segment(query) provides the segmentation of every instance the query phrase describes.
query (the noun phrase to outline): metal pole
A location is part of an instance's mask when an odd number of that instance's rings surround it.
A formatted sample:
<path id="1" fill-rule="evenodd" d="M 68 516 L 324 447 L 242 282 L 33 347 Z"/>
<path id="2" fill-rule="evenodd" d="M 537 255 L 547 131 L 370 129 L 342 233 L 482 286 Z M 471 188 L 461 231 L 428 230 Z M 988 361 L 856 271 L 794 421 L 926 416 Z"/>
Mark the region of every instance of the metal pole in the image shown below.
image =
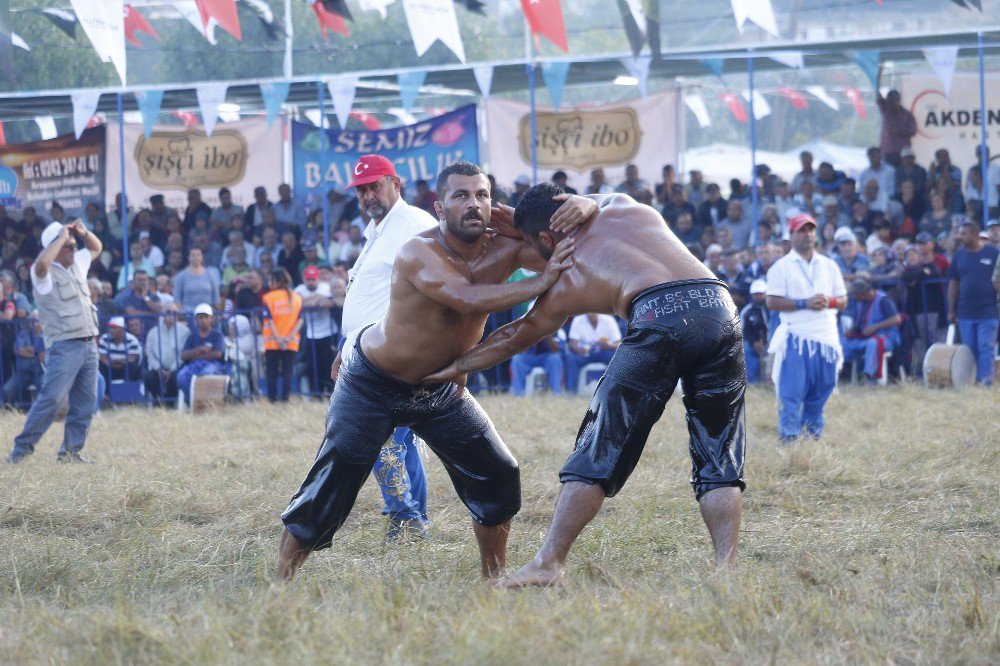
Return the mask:
<path id="1" fill-rule="evenodd" d="M 326 178 L 328 167 L 327 152 L 329 144 L 329 137 L 325 128 L 325 87 L 322 81 L 318 81 L 316 85 L 317 89 L 318 107 L 320 116 L 320 131 L 323 138 L 321 156 L 320 175 L 321 195 L 322 199 L 321 203 L 323 212 L 323 252 L 325 257 L 329 252 L 329 211 L 328 190 Z M 331 258 L 327 256 L 326 261 L 332 266 Z"/>
<path id="2" fill-rule="evenodd" d="M 284 59 L 283 66 L 283 72 L 286 79 L 291 79 L 293 72 L 293 26 L 292 19 L 291 0 L 285 0 L 284 5 L 284 28 L 286 32 L 286 38 Z"/>
<path id="3" fill-rule="evenodd" d="M 990 186 L 995 188 L 996 184 L 990 183 L 988 178 L 989 154 L 987 143 L 987 120 L 985 94 L 984 38 L 983 32 L 978 32 L 978 56 L 980 95 L 981 169 L 981 183 L 984 200 L 983 200 L 982 223 L 981 228 L 985 229 L 989 218 L 989 203 L 991 199 L 990 192 Z"/>
<path id="4" fill-rule="evenodd" d="M 748 52 L 747 62 L 749 97 L 749 129 L 751 153 L 751 179 L 752 213 L 751 246 L 756 246 L 758 231 L 759 197 L 756 173 L 756 123 L 754 103 L 754 58 L 752 52 Z"/>
<path id="5" fill-rule="evenodd" d="M 123 264 L 122 270 L 126 271 L 125 289 L 128 287 L 127 275 L 129 260 L 128 225 L 127 210 L 126 179 L 126 169 L 124 139 L 123 98 L 123 93 L 119 92 L 117 95 L 117 109 L 119 124 L 119 153 L 121 176 L 121 202 L 120 221 L 122 228 Z"/>
<path id="6" fill-rule="evenodd" d="M 530 62 L 526 64 L 528 79 L 530 103 L 531 154 L 532 168 L 532 183 L 537 183 L 537 123 L 536 106 L 535 83 L 535 69 L 534 64 Z"/>

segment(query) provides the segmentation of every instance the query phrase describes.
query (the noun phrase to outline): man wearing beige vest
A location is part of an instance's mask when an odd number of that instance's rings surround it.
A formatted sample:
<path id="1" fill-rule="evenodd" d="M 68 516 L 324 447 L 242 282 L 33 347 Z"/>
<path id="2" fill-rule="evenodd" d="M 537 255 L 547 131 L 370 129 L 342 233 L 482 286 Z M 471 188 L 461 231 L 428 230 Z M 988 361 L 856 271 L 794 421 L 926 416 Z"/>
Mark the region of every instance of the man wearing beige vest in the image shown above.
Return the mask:
<path id="1" fill-rule="evenodd" d="M 46 369 L 41 389 L 29 412 L 22 432 L 16 437 L 8 462 L 16 464 L 34 452 L 35 445 L 52 423 L 59 405 L 68 397 L 68 407 L 63 441 L 57 455 L 59 462 L 89 462 L 80 455 L 95 409 L 97 393 L 98 353 L 95 340 L 98 330 L 96 307 L 92 303 L 86 277 L 91 263 L 102 251 L 102 242 L 80 222 L 65 225 L 53 221 L 43 232 L 41 238 L 43 249 L 30 270 L 47 352 Z M 78 241 L 86 248 L 78 250 Z"/>

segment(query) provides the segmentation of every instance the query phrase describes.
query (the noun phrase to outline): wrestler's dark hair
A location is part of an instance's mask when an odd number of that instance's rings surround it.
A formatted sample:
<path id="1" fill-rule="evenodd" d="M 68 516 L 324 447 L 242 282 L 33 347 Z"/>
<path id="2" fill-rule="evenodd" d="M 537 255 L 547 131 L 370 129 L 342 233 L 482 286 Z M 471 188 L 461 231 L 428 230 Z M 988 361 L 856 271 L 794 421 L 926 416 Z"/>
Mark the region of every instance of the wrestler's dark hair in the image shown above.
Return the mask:
<path id="1" fill-rule="evenodd" d="M 451 175 L 471 176 L 480 175 L 486 176 L 486 172 L 478 165 L 465 161 L 459 161 L 446 166 L 438 175 L 436 183 L 436 189 L 438 198 L 443 200 L 447 191 L 448 177 Z"/>
<path id="2" fill-rule="evenodd" d="M 551 217 L 563 202 L 552 200 L 554 196 L 565 193 L 563 189 L 550 182 L 543 182 L 528 189 L 521 197 L 516 206 L 514 214 L 514 223 L 518 230 L 532 237 L 536 237 L 539 232 L 549 229 Z"/>

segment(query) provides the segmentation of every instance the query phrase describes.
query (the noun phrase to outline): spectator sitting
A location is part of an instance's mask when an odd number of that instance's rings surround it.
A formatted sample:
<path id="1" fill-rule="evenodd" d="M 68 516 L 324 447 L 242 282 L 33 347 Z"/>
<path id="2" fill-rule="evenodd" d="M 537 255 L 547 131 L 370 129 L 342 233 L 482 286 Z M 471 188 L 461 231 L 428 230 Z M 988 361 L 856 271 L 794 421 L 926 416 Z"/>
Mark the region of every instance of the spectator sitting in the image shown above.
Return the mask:
<path id="1" fill-rule="evenodd" d="M 822 214 L 816 218 L 817 226 L 821 228 L 828 223 L 833 223 L 835 228 L 849 226 L 849 217 L 841 211 L 837 198 L 832 195 L 825 195 L 822 200 Z"/>
<path id="2" fill-rule="evenodd" d="M 140 365 L 142 358 L 142 346 L 137 337 L 126 331 L 124 317 L 116 316 L 111 318 L 108 324 L 107 332 L 99 336 L 98 345 L 100 373 L 111 380 L 138 380 L 142 378 L 142 374 Z"/>
<path id="3" fill-rule="evenodd" d="M 296 273 L 292 275 L 294 284 L 301 284 L 303 272 L 307 267 L 314 267 L 318 269 L 321 264 L 325 263 L 319 252 L 321 247 L 314 240 L 308 239 L 304 239 L 301 246 L 303 258 L 297 267 Z"/>
<path id="4" fill-rule="evenodd" d="M 192 242 L 191 247 L 193 248 L 197 247 L 201 250 L 204 264 L 218 271 L 222 261 L 223 252 L 221 246 L 211 239 L 210 235 L 206 230 L 196 229 L 191 235 Z"/>
<path id="5" fill-rule="evenodd" d="M 306 225 L 306 210 L 304 205 L 299 201 L 293 197 L 291 189 L 288 184 L 282 184 L 278 186 L 279 201 L 274 204 L 272 208 L 277 223 L 279 227 L 283 226 L 287 229 L 300 229 Z"/>
<path id="6" fill-rule="evenodd" d="M 144 271 L 147 275 L 156 275 L 156 269 L 144 256 L 141 244 L 137 241 L 130 244 L 130 261 L 122 267 L 119 273 L 117 284 L 117 291 L 124 290 L 129 281 L 132 280 L 137 271 Z"/>
<path id="7" fill-rule="evenodd" d="M 728 202 L 722 197 L 720 187 L 715 183 L 709 183 L 706 187 L 706 199 L 699 205 L 697 219 L 698 224 L 702 227 L 713 227 L 724 219 L 726 215 Z"/>
<path id="8" fill-rule="evenodd" d="M 360 254 L 365 244 L 365 239 L 362 233 L 362 230 L 357 227 L 352 225 L 349 230 L 348 241 L 342 246 L 338 260 L 352 266 Z"/>
<path id="9" fill-rule="evenodd" d="M 988 244 L 994 247 L 1000 248 L 1000 220 L 996 219 L 992 219 L 987 222 L 986 228 L 987 240 Z"/>
<path id="10" fill-rule="evenodd" d="M 171 278 L 175 277 L 184 270 L 185 266 L 184 259 L 184 252 L 180 250 L 173 250 L 168 253 L 166 262 L 162 270 L 163 274 L 171 277 Z"/>
<path id="11" fill-rule="evenodd" d="M 231 369 L 231 374 L 234 384 L 231 391 L 233 395 L 240 399 L 249 397 L 257 392 L 257 373 L 255 361 L 257 357 L 257 337 L 248 317 L 242 314 L 237 314 L 229 319 L 227 339 Z"/>
<path id="12" fill-rule="evenodd" d="M 793 197 L 793 202 L 799 213 L 805 213 L 811 216 L 816 216 L 822 207 L 822 196 L 815 192 L 814 180 L 804 180 L 800 186 L 799 192 Z"/>
<path id="13" fill-rule="evenodd" d="M 121 291 L 115 299 L 116 304 L 122 313 L 129 315 L 149 315 L 161 312 L 162 304 L 157 294 L 151 292 L 149 284 L 149 275 L 143 270 L 137 270 L 127 290 Z"/>
<path id="14" fill-rule="evenodd" d="M 783 227 L 780 223 L 786 220 L 788 216 L 789 210 L 795 207 L 794 197 L 787 182 L 780 179 L 775 182 L 775 194 L 773 204 L 776 210 L 776 220 L 779 224 L 774 226 L 776 233 L 779 229 L 779 225 Z"/>
<path id="15" fill-rule="evenodd" d="M 210 217 L 210 222 L 213 227 L 221 230 L 232 228 L 232 220 L 234 216 L 239 216 L 242 220 L 245 214 L 243 207 L 238 205 L 233 204 L 231 192 L 228 188 L 222 187 L 218 193 L 220 205 L 213 210 Z"/>
<path id="16" fill-rule="evenodd" d="M 41 324 L 36 313 L 33 313 L 34 321 L 31 327 L 22 327 L 16 335 L 13 346 L 15 355 L 12 373 L 2 387 L 3 401 L 9 404 L 30 404 L 31 400 L 28 390 L 31 386 L 40 387 L 44 370 L 45 350 Z M 0 321 L 5 319 L 0 315 Z M 13 308 L 11 303 L 11 313 Z"/>
<path id="17" fill-rule="evenodd" d="M 666 204 L 669 199 L 673 185 L 675 184 L 675 171 L 673 165 L 667 164 L 662 167 L 661 174 L 662 181 L 654 185 L 654 196 L 656 201 L 659 206 Z"/>
<path id="18" fill-rule="evenodd" d="M 558 170 L 553 173 L 551 179 L 552 182 L 563 190 L 566 194 L 578 194 L 578 191 L 568 185 L 568 176 L 565 171 Z M 432 208 L 427 211 L 436 217 L 436 213 Z"/>
<path id="19" fill-rule="evenodd" d="M 882 358 L 886 352 L 890 352 L 900 344 L 900 326 L 902 318 L 892 300 L 882 291 L 875 289 L 867 278 L 855 278 L 851 284 L 852 299 L 844 313 L 850 317 L 851 327 L 842 337 L 841 343 L 843 351 L 845 364 L 853 362 L 859 358 L 864 357 L 863 375 L 866 381 L 871 382 L 880 377 Z"/>
<path id="20" fill-rule="evenodd" d="M 917 225 L 923 218 L 926 211 L 925 198 L 922 193 L 918 193 L 913 182 L 906 180 L 901 183 L 899 192 L 893 198 L 893 202 L 898 203 L 901 217 L 893 228 L 893 233 L 897 236 L 906 236 L 911 238 L 915 235 Z"/>
<path id="21" fill-rule="evenodd" d="M 228 244 L 224 250 L 220 266 L 220 270 L 224 272 L 227 267 L 234 262 L 233 250 L 238 247 L 242 247 L 243 251 L 243 261 L 249 263 L 249 259 L 255 255 L 256 249 L 253 244 L 245 240 L 242 229 L 233 229 L 228 232 Z"/>
<path id="22" fill-rule="evenodd" d="M 260 235 L 260 246 L 255 249 L 253 256 L 253 264 L 255 268 L 260 268 L 261 260 L 261 255 L 266 253 L 271 255 L 272 265 L 276 263 L 281 247 L 278 242 L 278 236 L 276 228 L 265 228 Z"/>
<path id="23" fill-rule="evenodd" d="M 173 291 L 173 285 L 172 278 L 164 273 L 156 277 L 154 285 L 154 292 L 162 305 L 174 302 Z"/>
<path id="24" fill-rule="evenodd" d="M 737 307 L 741 307 L 747 303 L 749 299 L 749 284 L 746 285 L 747 289 L 745 292 L 740 282 L 743 272 L 743 267 L 740 260 L 740 254 L 739 250 L 731 248 L 723 250 L 723 258 L 719 273 L 720 273 L 720 279 L 726 283 Z"/>
<path id="25" fill-rule="evenodd" d="M 857 185 L 855 179 L 851 178 L 845 178 L 841 186 L 840 191 L 837 197 L 838 204 L 842 213 L 849 216 L 852 214 L 853 206 L 859 199 L 857 192 Z"/>
<path id="26" fill-rule="evenodd" d="M 960 169 L 951 163 L 949 151 L 945 148 L 939 148 L 935 153 L 935 158 L 927 172 L 928 181 L 935 184 L 944 176 L 950 183 L 961 183 L 962 177 Z"/>
<path id="27" fill-rule="evenodd" d="M 519 174 L 514 181 L 514 190 L 509 197 L 509 205 L 514 208 L 521 197 L 531 186 L 531 180 L 526 174 Z"/>
<path id="28" fill-rule="evenodd" d="M 949 176 L 946 174 L 939 177 L 934 183 L 933 190 L 939 193 L 942 197 L 948 211 L 954 214 L 964 214 L 965 208 L 965 204 L 960 185 L 960 181 L 951 180 Z"/>
<path id="29" fill-rule="evenodd" d="M 716 227 L 715 242 L 722 248 L 723 252 L 737 249 L 734 243 L 732 227 L 728 222 L 722 222 Z"/>
<path id="30" fill-rule="evenodd" d="M 246 254 L 244 248 L 240 245 L 229 249 L 230 261 L 222 273 L 221 282 L 224 289 L 235 279 L 248 273 L 252 268 L 246 260 Z"/>
<path id="31" fill-rule="evenodd" d="M 768 327 L 770 316 L 766 304 L 767 281 L 763 279 L 755 279 L 750 286 L 751 301 L 740 311 L 740 320 L 742 324 L 743 342 L 746 363 L 747 383 L 760 383 L 764 357 L 767 351 L 768 339 Z"/>
<path id="32" fill-rule="evenodd" d="M 213 212 L 207 204 L 202 201 L 201 194 L 199 189 L 190 189 L 187 194 L 188 205 L 185 209 L 183 219 L 183 229 L 188 232 L 195 228 L 197 218 L 200 216 L 207 222 Z"/>
<path id="33" fill-rule="evenodd" d="M 678 216 L 685 213 L 693 217 L 696 213 L 694 206 L 685 200 L 685 195 L 683 186 L 679 184 L 674 184 L 669 191 L 667 199 L 662 208 L 661 212 L 664 219 L 672 226 L 676 224 Z"/>
<path id="34" fill-rule="evenodd" d="M 897 301 L 897 284 L 902 276 L 902 264 L 896 260 L 896 251 L 880 246 L 869 253 L 870 267 L 869 279 L 875 287 L 882 288 Z"/>
<path id="35" fill-rule="evenodd" d="M 866 253 L 870 255 L 877 249 L 881 249 L 887 251 L 889 250 L 892 242 L 892 231 L 890 223 L 883 218 L 879 218 L 874 224 L 872 233 L 866 238 L 865 243 Z"/>
<path id="36" fill-rule="evenodd" d="M 640 190 L 649 190 L 652 194 L 652 189 L 644 179 L 640 178 L 638 166 L 634 164 L 628 164 L 625 169 L 625 179 L 616 189 L 617 192 L 626 194 L 637 200 L 640 199 L 638 195 Z"/>
<path id="37" fill-rule="evenodd" d="M 727 206 L 727 211 L 726 218 L 721 222 L 716 225 L 717 237 L 724 225 L 729 225 L 733 239 L 732 245 L 737 249 L 741 249 L 749 245 L 750 236 L 754 225 L 752 221 L 745 213 L 742 202 L 736 199 L 730 199 Z M 718 239 L 721 245 L 721 238 Z M 724 249 L 727 246 L 723 244 Z"/>
<path id="38" fill-rule="evenodd" d="M 281 249 L 278 254 L 277 267 L 284 268 L 292 278 L 293 283 L 298 281 L 298 268 L 304 257 L 298 241 L 295 235 L 292 231 L 285 231 L 281 236 Z"/>
<path id="39" fill-rule="evenodd" d="M 260 271 L 253 269 L 244 274 L 244 284 L 237 289 L 235 307 L 237 311 L 246 312 L 261 307 L 264 290 L 264 282 Z"/>
<path id="40" fill-rule="evenodd" d="M 991 183 L 989 189 L 985 191 L 982 176 L 982 171 L 979 165 L 974 165 L 967 171 L 967 182 L 964 196 L 967 202 L 975 200 L 980 202 L 988 208 L 995 208 L 997 205 L 997 198 L 996 183 Z"/>
<path id="41" fill-rule="evenodd" d="M 578 379 L 580 370 L 589 363 L 609 363 L 621 340 L 621 332 L 613 316 L 604 314 L 590 313 L 573 317 L 569 334 L 569 352 L 566 359 L 566 384 L 569 394 L 576 394 L 578 389 Z"/>
<path id="42" fill-rule="evenodd" d="M 147 394 L 157 402 L 162 398 L 177 398 L 177 374 L 181 361 L 181 350 L 183 349 L 190 331 L 187 325 L 176 316 L 181 310 L 175 303 L 164 305 L 163 315 L 155 328 L 151 329 L 146 339 L 147 370 L 143 378 Z"/>
<path id="43" fill-rule="evenodd" d="M 800 154 L 800 162 L 802 166 L 802 170 L 795 175 L 791 183 L 791 192 L 797 195 L 801 190 L 801 185 L 805 182 L 815 182 L 816 175 L 812 167 L 813 159 L 812 153 L 808 151 L 802 151 Z"/>
<path id="44" fill-rule="evenodd" d="M 488 173 L 487 178 L 490 184 L 491 200 L 491 205 L 495 207 L 499 204 L 508 204 L 509 198 L 505 190 L 499 187 L 494 176 Z"/>
<path id="45" fill-rule="evenodd" d="M 149 231 L 141 231 L 138 235 L 138 241 L 142 251 L 142 255 L 146 260 L 155 270 L 159 270 L 165 263 L 165 257 L 163 252 L 157 245 L 153 244 Z"/>
<path id="46" fill-rule="evenodd" d="M 867 152 L 869 166 L 860 173 L 858 181 L 864 187 L 872 180 L 877 181 L 879 191 L 883 197 L 888 198 L 895 193 L 895 183 L 896 177 L 894 168 L 882 160 L 881 150 L 877 147 L 870 147 Z"/>
<path id="47" fill-rule="evenodd" d="M 756 243 L 768 243 L 774 238 L 773 225 L 771 221 L 762 218 L 758 223 L 757 228 L 757 236 Z M 769 207 L 768 209 L 774 211 L 773 207 Z"/>
<path id="48" fill-rule="evenodd" d="M 426 211 L 432 215 L 436 215 L 434 205 L 437 200 L 437 195 L 432 190 L 426 180 L 421 179 L 416 181 L 415 185 L 416 189 L 416 195 L 413 200 L 413 205 Z"/>
<path id="49" fill-rule="evenodd" d="M 606 176 L 602 168 L 597 168 L 590 171 L 590 183 L 585 189 L 585 194 L 611 194 L 614 190 L 606 181 Z"/>
<path id="50" fill-rule="evenodd" d="M 835 170 L 831 164 L 827 162 L 822 162 L 819 166 L 817 176 L 814 182 L 816 190 L 823 196 L 835 195 L 838 194 L 842 185 L 845 175 L 842 171 Z"/>
<path id="51" fill-rule="evenodd" d="M 191 382 L 195 376 L 216 375 L 227 375 L 228 371 L 224 363 L 225 340 L 221 332 L 214 329 L 214 312 L 212 306 L 203 302 L 198 305 L 194 311 L 196 328 L 187 337 L 180 355 L 183 364 L 177 372 L 177 387 L 189 402 Z"/>
<path id="52" fill-rule="evenodd" d="M 113 316 L 120 314 L 121 310 L 112 298 L 104 294 L 101 282 L 95 278 L 91 278 L 87 280 L 92 302 L 96 308 L 99 320 L 104 321 Z"/>
<path id="53" fill-rule="evenodd" d="M 902 181 L 909 180 L 913 182 L 916 191 L 920 196 L 928 190 L 928 182 L 927 171 L 916 163 L 916 159 L 914 151 L 909 146 L 901 150 L 900 155 L 901 163 L 896 169 L 896 174 L 895 191 L 899 192 Z"/>
<path id="54" fill-rule="evenodd" d="M 858 200 L 854 204 L 850 221 L 850 229 L 856 236 L 865 237 L 873 230 L 875 220 L 883 216 L 871 210 L 866 202 L 862 200 Z"/>
<path id="55" fill-rule="evenodd" d="M 531 370 L 538 367 L 544 368 L 550 392 L 554 395 L 562 395 L 564 363 L 560 345 L 559 334 L 565 335 L 561 328 L 557 333 L 547 337 L 521 353 L 514 355 L 510 360 L 511 376 L 511 395 L 520 397 L 525 395 L 527 378 Z"/>
<path id="56" fill-rule="evenodd" d="M 686 199 L 694 206 L 699 206 L 705 198 L 705 184 L 703 180 L 703 173 L 699 170 L 691 170 L 689 173 L 689 181 L 685 188 Z"/>
<path id="57" fill-rule="evenodd" d="M 859 253 L 857 240 L 854 232 L 847 228 L 837 229 L 835 236 L 838 252 L 833 258 L 840 270 L 845 282 L 849 282 L 858 277 L 860 273 L 867 273 L 870 269 L 870 263 L 868 257 Z"/>
<path id="58" fill-rule="evenodd" d="M 710 270 L 718 277 L 721 269 L 723 256 L 723 249 L 721 245 L 713 243 L 708 246 L 705 251 L 705 259 L 703 263 Z"/>
<path id="59" fill-rule="evenodd" d="M 254 190 L 254 203 L 248 207 L 244 216 L 245 227 L 256 230 L 264 225 L 264 212 L 272 210 L 273 204 L 268 200 L 265 187 L 257 186 Z M 274 219 L 272 214 L 271 221 L 274 227 Z"/>
<path id="60" fill-rule="evenodd" d="M 694 227 L 692 214 L 686 213 L 680 213 L 677 217 L 675 224 L 672 226 L 672 230 L 679 239 L 686 245 L 699 242 L 701 230 Z"/>

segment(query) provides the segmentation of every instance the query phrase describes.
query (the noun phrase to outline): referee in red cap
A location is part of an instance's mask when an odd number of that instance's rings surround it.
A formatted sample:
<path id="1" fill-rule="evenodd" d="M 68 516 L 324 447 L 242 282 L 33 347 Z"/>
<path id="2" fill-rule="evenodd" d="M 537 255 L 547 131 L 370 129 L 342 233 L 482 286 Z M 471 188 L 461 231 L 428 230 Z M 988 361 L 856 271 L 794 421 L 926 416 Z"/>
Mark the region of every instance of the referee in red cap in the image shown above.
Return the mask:
<path id="1" fill-rule="evenodd" d="M 355 188 L 360 212 L 369 221 L 364 233 L 366 242 L 349 274 L 348 289 L 343 309 L 341 346 L 346 337 L 381 319 L 388 309 L 393 263 L 399 250 L 405 242 L 415 235 L 437 226 L 435 218 L 422 209 L 407 204 L 401 194 L 401 182 L 391 161 L 381 155 L 363 155 L 354 166 L 349 187 Z M 408 428 L 399 428 L 383 449 L 373 470 L 385 502 L 383 512 L 389 519 L 386 541 L 402 539 L 407 533 L 426 536 L 427 517 L 425 472 L 413 434 Z M 340 359 L 338 354 L 333 373 L 335 379 Z"/>

